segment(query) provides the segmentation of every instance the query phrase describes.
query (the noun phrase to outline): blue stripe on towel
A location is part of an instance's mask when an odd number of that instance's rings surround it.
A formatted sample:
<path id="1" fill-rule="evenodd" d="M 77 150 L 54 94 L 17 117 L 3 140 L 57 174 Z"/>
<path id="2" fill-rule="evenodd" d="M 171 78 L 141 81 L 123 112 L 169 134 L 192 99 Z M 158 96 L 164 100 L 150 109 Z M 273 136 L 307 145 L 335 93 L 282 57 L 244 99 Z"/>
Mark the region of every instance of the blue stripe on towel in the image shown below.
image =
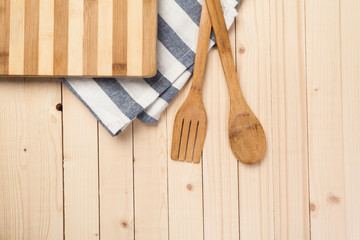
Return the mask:
<path id="1" fill-rule="evenodd" d="M 121 85 L 115 78 L 106 79 L 94 78 L 95 81 L 103 90 L 116 105 L 129 119 L 134 119 L 138 114 L 140 112 L 144 110 L 129 94 Z"/>
<path id="2" fill-rule="evenodd" d="M 162 94 L 159 96 L 168 103 L 172 102 L 171 101 L 179 91 L 178 89 L 172 86 Z"/>
<path id="3" fill-rule="evenodd" d="M 158 123 L 156 122 L 158 121 L 149 115 L 144 111 L 140 113 L 137 117 L 140 121 L 144 122 L 145 123 L 154 124 Z"/>
<path id="4" fill-rule="evenodd" d="M 160 94 L 162 93 L 172 85 L 172 83 L 164 76 L 158 71 L 156 75 L 154 77 L 150 78 L 144 79 L 156 92 Z"/>
<path id="5" fill-rule="evenodd" d="M 199 26 L 200 24 L 201 14 L 198 13 L 202 11 L 202 5 L 197 1 L 189 1 L 179 0 L 175 0 L 175 1 L 187 14 L 192 20 L 195 23 Z"/>
<path id="6" fill-rule="evenodd" d="M 167 49 L 179 62 L 187 68 L 193 64 L 195 58 L 195 54 L 183 41 L 176 33 L 165 21 L 161 16 L 158 16 L 158 39 Z"/>

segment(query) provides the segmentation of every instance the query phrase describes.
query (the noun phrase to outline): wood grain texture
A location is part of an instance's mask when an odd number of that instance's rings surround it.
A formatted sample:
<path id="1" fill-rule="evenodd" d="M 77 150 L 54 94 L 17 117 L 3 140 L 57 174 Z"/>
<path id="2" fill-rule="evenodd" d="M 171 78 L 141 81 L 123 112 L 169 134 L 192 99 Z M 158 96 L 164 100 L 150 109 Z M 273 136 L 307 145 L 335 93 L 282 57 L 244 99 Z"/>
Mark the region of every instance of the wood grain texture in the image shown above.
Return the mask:
<path id="1" fill-rule="evenodd" d="M 123 132 L 120 136 L 113 138 L 103 127 L 99 126 L 99 179 L 100 213 L 100 239 L 134 239 L 134 229 L 133 188 L 133 150 L 132 146 L 133 142 L 132 133 L 132 127 L 130 127 Z"/>
<path id="2" fill-rule="evenodd" d="M 98 51 L 97 56 L 98 54 L 97 71 L 102 72 L 106 75 L 112 75 L 112 60 L 113 52 L 112 54 L 113 46 L 113 26 L 112 28 L 113 20 L 113 1 L 105 0 L 99 0 L 98 5 L 98 25 L 103 27 L 98 28 Z"/>
<path id="3" fill-rule="evenodd" d="M 26 0 L 25 3 L 25 22 L 24 45 L 25 43 L 24 50 L 24 75 L 38 75 L 39 57 L 39 4 L 40 0 Z M 21 64 L 23 63 L 18 63 Z"/>
<path id="4" fill-rule="evenodd" d="M 69 15 L 68 50 L 68 59 L 67 63 L 68 75 L 84 75 L 83 71 L 84 69 L 83 64 L 84 64 L 83 60 L 84 42 L 83 40 L 84 36 L 84 1 L 88 0 L 69 0 Z"/>
<path id="5" fill-rule="evenodd" d="M 208 63 L 206 66 L 205 76 L 203 89 L 204 93 L 204 102 L 208 117 L 208 127 L 206 139 L 204 144 L 202 164 L 203 164 L 203 195 L 204 217 L 204 238 L 213 240 L 222 239 L 239 239 L 239 223 L 238 200 L 238 162 L 232 154 L 227 133 L 228 125 L 229 108 L 230 108 L 228 91 L 217 48 L 215 48 L 209 52 Z M 232 46 L 235 47 L 235 29 L 233 26 L 229 33 Z"/>
<path id="6" fill-rule="evenodd" d="M 270 33 L 269 12 L 270 8 L 269 1 L 255 0 L 257 1 L 244 1 L 239 10 L 239 15 L 236 21 L 236 32 L 237 36 L 236 45 L 237 69 L 244 95 L 253 111 L 258 117 L 264 128 L 267 138 L 267 150 L 264 158 L 259 164 L 252 166 L 246 166 L 239 163 L 239 201 L 240 239 L 264 239 L 262 240 L 274 239 L 274 233 L 273 172 L 273 156 L 271 103 L 270 46 Z"/>
<path id="7" fill-rule="evenodd" d="M 0 4 L 0 27 L 1 25 L 0 32 L 0 75 L 4 75 L 8 74 L 9 70 L 9 47 L 10 25 L 10 0 L 2 0 Z"/>
<path id="8" fill-rule="evenodd" d="M 167 163 L 168 161 L 166 119 L 165 115 L 160 121 L 157 126 L 147 126 L 136 121 L 134 124 L 134 192 L 135 210 L 135 239 L 147 239 L 151 240 L 168 239 L 168 233 L 169 229 L 168 224 L 168 168 Z"/>
<path id="9" fill-rule="evenodd" d="M 24 40 L 25 8 L 25 4 L 24 0 L 21 1 L 17 0 L 10 0 L 10 6 L 11 4 L 10 12 L 11 10 L 10 17 L 10 28 L 14 30 L 9 33 L 10 40 L 9 45 L 9 72 L 13 72 L 15 74 L 20 74 L 24 72 L 24 64 L 19 64 L 19 63 L 24 63 Z"/>
<path id="10" fill-rule="evenodd" d="M 54 0 L 54 8 L 56 10 L 54 14 L 54 54 L 53 65 L 54 69 L 53 70 L 54 75 L 62 75 L 64 76 L 68 74 L 68 51 L 69 17 L 69 0 Z"/>
<path id="11" fill-rule="evenodd" d="M 289 1 L 277 0 L 271 2 L 270 6 L 271 22 L 271 67 L 272 117 L 273 151 L 274 209 L 275 239 L 310 239 L 308 177 L 307 134 L 306 76 L 305 41 L 305 20 L 304 1 Z"/>
<path id="12" fill-rule="evenodd" d="M 84 0 L 84 28 L 83 63 L 83 73 L 86 75 L 93 75 L 93 76 L 97 75 L 98 51 L 98 0 Z"/>
<path id="13" fill-rule="evenodd" d="M 346 239 L 353 240 L 360 238 L 360 231 L 359 227 L 360 217 L 360 178 L 359 174 L 360 164 L 358 160 L 360 155 L 360 126 L 359 124 L 360 120 L 360 70 L 360 34 L 356 27 L 360 25 L 360 19 L 359 15 L 360 7 L 359 1 L 353 0 L 340 2 L 341 40 L 341 61 L 342 71 L 341 71 L 343 119 L 344 173 L 345 209 L 346 233 Z"/>
<path id="14" fill-rule="evenodd" d="M 54 32 L 54 0 L 40 0 L 39 5 L 39 51 L 38 55 L 39 59 L 38 71 L 39 75 L 52 75 L 54 67 L 53 64 L 53 58 Z"/>
<path id="15" fill-rule="evenodd" d="M 64 161 L 63 165 L 64 171 L 64 217 L 65 239 L 99 239 L 99 204 L 98 181 L 98 137 L 97 122 L 83 104 L 63 85 L 63 149 Z"/>
<path id="16" fill-rule="evenodd" d="M 330 2 L 320 1 L 314 2 L 310 1 L 306 1 L 306 11 L 307 15 L 306 22 L 307 29 L 306 33 L 307 39 L 307 74 L 308 78 L 307 85 L 308 104 L 309 158 L 310 203 L 312 208 L 311 217 L 311 239 L 346 239 L 346 230 L 344 174 L 343 116 L 342 100 L 341 55 L 340 42 L 341 36 L 339 0 Z"/>
<path id="17" fill-rule="evenodd" d="M 26 80 L 22 78 L 14 79 L 0 79 L 0 202 L 0 239 L 63 239 L 63 204 L 62 171 L 62 155 L 61 112 L 57 111 L 55 107 L 61 100 L 60 82 L 49 79 L 40 79 Z"/>
<path id="18" fill-rule="evenodd" d="M 23 0 L 2 0 L 0 4 L 0 76 L 80 76 L 109 77 L 113 76 L 120 77 L 147 77 L 154 76 L 157 70 L 156 61 L 157 26 L 157 0 Z"/>
<path id="19" fill-rule="evenodd" d="M 113 55 L 112 70 L 113 75 L 125 75 L 127 72 L 127 48 L 124 46 L 127 46 L 128 18 L 127 15 L 128 13 L 127 8 L 128 8 L 127 4 L 129 3 L 125 0 L 113 0 L 113 47 L 112 51 Z"/>
<path id="20" fill-rule="evenodd" d="M 127 41 L 127 74 L 131 76 L 137 72 L 142 69 L 142 65 L 143 61 L 142 62 L 143 40 L 142 42 L 143 36 L 143 0 L 132 0 L 127 2 L 127 35 L 126 33 Z"/>
<path id="21" fill-rule="evenodd" d="M 193 239 L 203 239 L 203 197 L 202 164 L 193 164 L 174 161 L 168 155 L 168 183 L 169 215 L 169 238 L 174 240 Z M 167 129 L 168 149 L 171 149 L 172 130 L 174 126 L 174 118 L 176 113 L 188 94 L 191 84 L 187 84 L 184 88 L 174 100 L 167 110 L 166 113 Z M 183 209 L 180 212 L 179 209 Z"/>
<path id="22" fill-rule="evenodd" d="M 143 0 L 143 31 L 142 56 L 143 54 L 142 61 L 142 71 L 150 76 L 155 75 L 157 70 L 157 64 L 156 59 L 152 56 L 156 55 L 157 49 L 157 38 L 158 37 L 154 38 L 153 33 L 157 33 L 158 28 L 157 27 L 157 0 Z"/>

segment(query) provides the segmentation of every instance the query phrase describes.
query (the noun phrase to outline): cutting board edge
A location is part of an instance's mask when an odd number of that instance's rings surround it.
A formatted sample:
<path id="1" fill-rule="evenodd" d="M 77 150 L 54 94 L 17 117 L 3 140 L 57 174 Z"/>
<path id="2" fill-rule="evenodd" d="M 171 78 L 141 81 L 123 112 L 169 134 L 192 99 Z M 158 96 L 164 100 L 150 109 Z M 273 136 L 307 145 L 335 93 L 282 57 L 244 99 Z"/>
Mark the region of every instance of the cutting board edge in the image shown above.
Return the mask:
<path id="1" fill-rule="evenodd" d="M 126 75 L 31 75 L 11 74 L 7 75 L 1 74 L 0 75 L 0 79 L 7 78 L 129 78 L 133 79 L 140 78 L 150 78 L 155 76 L 157 72 L 157 70 L 155 70 L 155 72 L 150 73 L 152 74 L 140 75 L 130 75 L 132 76 Z"/>

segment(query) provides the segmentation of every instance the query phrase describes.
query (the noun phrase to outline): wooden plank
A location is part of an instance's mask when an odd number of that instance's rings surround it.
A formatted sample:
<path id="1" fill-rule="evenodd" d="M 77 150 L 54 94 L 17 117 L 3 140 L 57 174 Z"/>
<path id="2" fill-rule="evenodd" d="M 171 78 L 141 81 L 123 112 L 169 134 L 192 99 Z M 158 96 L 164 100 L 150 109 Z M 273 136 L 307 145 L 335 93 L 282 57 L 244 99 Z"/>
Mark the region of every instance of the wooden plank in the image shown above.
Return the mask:
<path id="1" fill-rule="evenodd" d="M 208 63 L 206 67 L 204 83 L 203 89 L 204 93 L 213 93 L 211 94 L 204 94 L 204 104 L 207 112 L 208 120 L 207 134 L 204 145 L 203 152 L 203 174 L 204 236 L 205 239 L 239 239 L 238 190 L 238 162 L 233 155 L 230 146 L 227 132 L 228 130 L 229 102 L 228 91 L 222 68 L 218 51 L 215 49 L 210 52 L 208 58 Z M 233 50 L 235 42 L 235 28 L 233 27 L 229 32 Z"/>
<path id="2" fill-rule="evenodd" d="M 39 64 L 38 69 L 40 75 L 51 75 L 53 72 L 53 55 L 54 33 L 54 0 L 40 0 L 39 5 L 39 54 Z"/>
<path id="3" fill-rule="evenodd" d="M 2 0 L 0 3 L 0 26 L 2 26 L 0 30 L 0 74 L 8 74 L 9 70 L 9 47 L 10 25 L 10 0 Z"/>
<path id="4" fill-rule="evenodd" d="M 142 74 L 145 76 L 152 76 L 156 74 L 156 56 L 156 47 L 157 37 L 154 37 L 154 32 L 158 33 L 157 32 L 157 0 L 143 0 L 142 5 L 143 3 L 143 26 L 142 53 L 143 56 L 142 61 Z"/>
<path id="5" fill-rule="evenodd" d="M 343 129 L 344 172 L 345 182 L 344 186 L 345 194 L 345 203 L 346 239 L 360 239 L 360 233 L 359 224 L 360 222 L 360 178 L 359 174 L 360 164 L 358 160 L 360 155 L 360 102 L 360 70 L 360 34 L 358 30 L 360 23 L 360 15 L 359 17 L 360 6 L 359 1 L 354 0 L 340 1 L 341 45 L 341 65 L 342 69 L 341 73 L 342 85 Z"/>
<path id="6" fill-rule="evenodd" d="M 97 64 L 98 68 L 98 72 L 107 75 L 112 75 L 112 56 L 113 42 L 112 44 L 113 32 L 112 24 L 113 18 L 113 1 L 105 0 L 99 0 L 98 7 L 98 25 L 103 27 L 98 28 L 98 62 Z"/>
<path id="7" fill-rule="evenodd" d="M 171 145 L 174 121 L 175 115 L 185 99 L 189 91 L 191 85 L 189 82 L 173 101 L 167 110 L 167 127 L 168 151 L 169 155 L 168 160 L 168 182 L 169 214 L 169 238 L 173 240 L 194 239 L 203 239 L 203 207 L 202 170 L 202 163 L 198 164 L 188 163 L 179 161 L 175 161 L 170 158 Z"/>
<path id="8" fill-rule="evenodd" d="M 25 36 L 24 44 L 25 42 L 24 53 L 24 75 L 38 75 L 39 51 L 39 0 L 27 0 L 25 3 L 25 33 L 24 38 Z"/>
<path id="9" fill-rule="evenodd" d="M 68 69 L 68 51 L 69 17 L 69 0 L 54 0 L 54 9 L 56 9 L 54 16 L 54 57 L 53 61 L 54 67 L 53 71 L 54 75 L 67 75 Z"/>
<path id="10" fill-rule="evenodd" d="M 93 0 L 91 1 L 84 1 L 84 27 L 83 60 L 83 74 L 93 76 L 97 75 L 97 71 L 98 53 L 97 48 L 98 50 L 98 0 Z"/>
<path id="11" fill-rule="evenodd" d="M 109 239 L 134 239 L 133 182 L 133 150 L 132 127 L 130 126 L 122 133 L 116 137 L 112 137 L 101 125 L 99 128 L 99 160 L 100 204 L 100 238 L 104 240 Z"/>
<path id="12" fill-rule="evenodd" d="M 273 167 L 272 146 L 271 95 L 270 66 L 270 29 L 269 16 L 270 10 L 269 1 L 244 1 L 240 6 L 236 23 L 237 45 L 236 43 L 237 65 L 237 69 L 240 76 L 240 83 L 246 100 L 253 111 L 260 121 L 265 131 L 267 143 L 267 150 L 264 158 L 258 165 L 248 166 L 239 163 L 239 193 L 240 239 L 274 239 L 273 187 Z"/>
<path id="13" fill-rule="evenodd" d="M 80 101 L 70 90 L 63 86 L 63 140 L 64 162 L 64 184 L 65 232 L 65 239 L 99 239 L 99 217 L 98 184 L 98 140 L 97 121 Z"/>
<path id="14" fill-rule="evenodd" d="M 0 199 L 0 239 L 63 239 L 63 211 L 62 178 L 62 154 L 61 113 L 55 107 L 61 100 L 60 82 L 49 79 L 36 79 L 26 80 L 22 78 L 8 79 L 0 79 Z"/>
<path id="15" fill-rule="evenodd" d="M 24 34 L 25 8 L 25 4 L 24 0 L 21 1 L 17 0 L 10 0 L 10 6 L 11 4 L 10 13 L 10 28 L 13 30 L 9 34 L 10 39 L 9 46 L 9 72 L 16 74 L 22 74 L 24 71 Z"/>
<path id="16" fill-rule="evenodd" d="M 308 81 L 307 81 L 309 144 L 309 171 L 311 211 L 311 239 L 345 239 L 346 224 L 345 211 L 344 178 L 344 169 L 343 124 L 341 64 L 340 41 L 340 9 L 339 0 L 335 1 L 306 1 L 307 70 Z"/>
<path id="17" fill-rule="evenodd" d="M 135 239 L 146 239 L 151 240 L 168 239 L 168 198 L 167 160 L 168 162 L 167 145 L 166 116 L 162 116 L 157 126 L 152 126 L 145 125 L 136 121 L 134 124 L 134 184 L 135 216 Z"/>
<path id="18" fill-rule="evenodd" d="M 271 100 L 272 104 L 272 129 L 273 149 L 274 209 L 275 239 L 310 239 L 309 218 L 308 170 L 307 145 L 307 127 L 306 82 L 305 37 L 305 24 L 304 1 L 290 0 L 276 0 L 270 2 L 271 24 L 271 70 L 272 96 Z"/>
<path id="19" fill-rule="evenodd" d="M 127 4 L 128 4 L 126 0 L 113 0 L 113 48 L 112 53 L 113 51 L 113 56 L 112 71 L 113 75 L 123 75 L 127 74 L 127 47 L 128 17 L 127 18 L 128 13 L 127 8 L 128 8 Z"/>

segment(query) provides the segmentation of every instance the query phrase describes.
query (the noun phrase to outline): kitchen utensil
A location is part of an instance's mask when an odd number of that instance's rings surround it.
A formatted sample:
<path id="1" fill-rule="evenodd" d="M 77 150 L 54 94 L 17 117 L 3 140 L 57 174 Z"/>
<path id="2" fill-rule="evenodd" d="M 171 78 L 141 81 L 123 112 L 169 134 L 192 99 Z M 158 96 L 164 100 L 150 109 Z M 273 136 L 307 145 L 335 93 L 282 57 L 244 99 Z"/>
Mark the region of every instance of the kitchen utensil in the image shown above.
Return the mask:
<path id="1" fill-rule="evenodd" d="M 109 1 L 57 0 L 50 1 L 28 0 L 17 1 L 1 0 L 0 7 L 0 75 L 35 76 L 89 76 L 96 77 L 123 76 L 140 77 L 151 76 L 156 73 L 157 10 L 157 0 L 117 0 Z"/>
<path id="2" fill-rule="evenodd" d="M 264 156 L 266 148 L 266 142 L 264 130 L 261 124 L 249 107 L 242 93 L 237 75 L 228 34 L 227 32 L 222 10 L 220 0 L 206 0 L 207 4 L 219 51 L 230 96 L 229 134 L 229 138 L 232 151 L 237 159 L 246 164 L 254 164 L 259 162 Z"/>
<path id="3" fill-rule="evenodd" d="M 202 8 L 201 20 L 195 60 L 195 64 L 192 83 L 190 91 L 185 101 L 178 111 L 175 118 L 174 123 L 171 155 L 171 159 L 198 163 L 200 162 L 201 154 L 205 138 L 207 125 L 207 117 L 202 98 L 202 83 L 206 62 L 210 36 L 211 32 L 211 23 L 205 1 Z"/>

